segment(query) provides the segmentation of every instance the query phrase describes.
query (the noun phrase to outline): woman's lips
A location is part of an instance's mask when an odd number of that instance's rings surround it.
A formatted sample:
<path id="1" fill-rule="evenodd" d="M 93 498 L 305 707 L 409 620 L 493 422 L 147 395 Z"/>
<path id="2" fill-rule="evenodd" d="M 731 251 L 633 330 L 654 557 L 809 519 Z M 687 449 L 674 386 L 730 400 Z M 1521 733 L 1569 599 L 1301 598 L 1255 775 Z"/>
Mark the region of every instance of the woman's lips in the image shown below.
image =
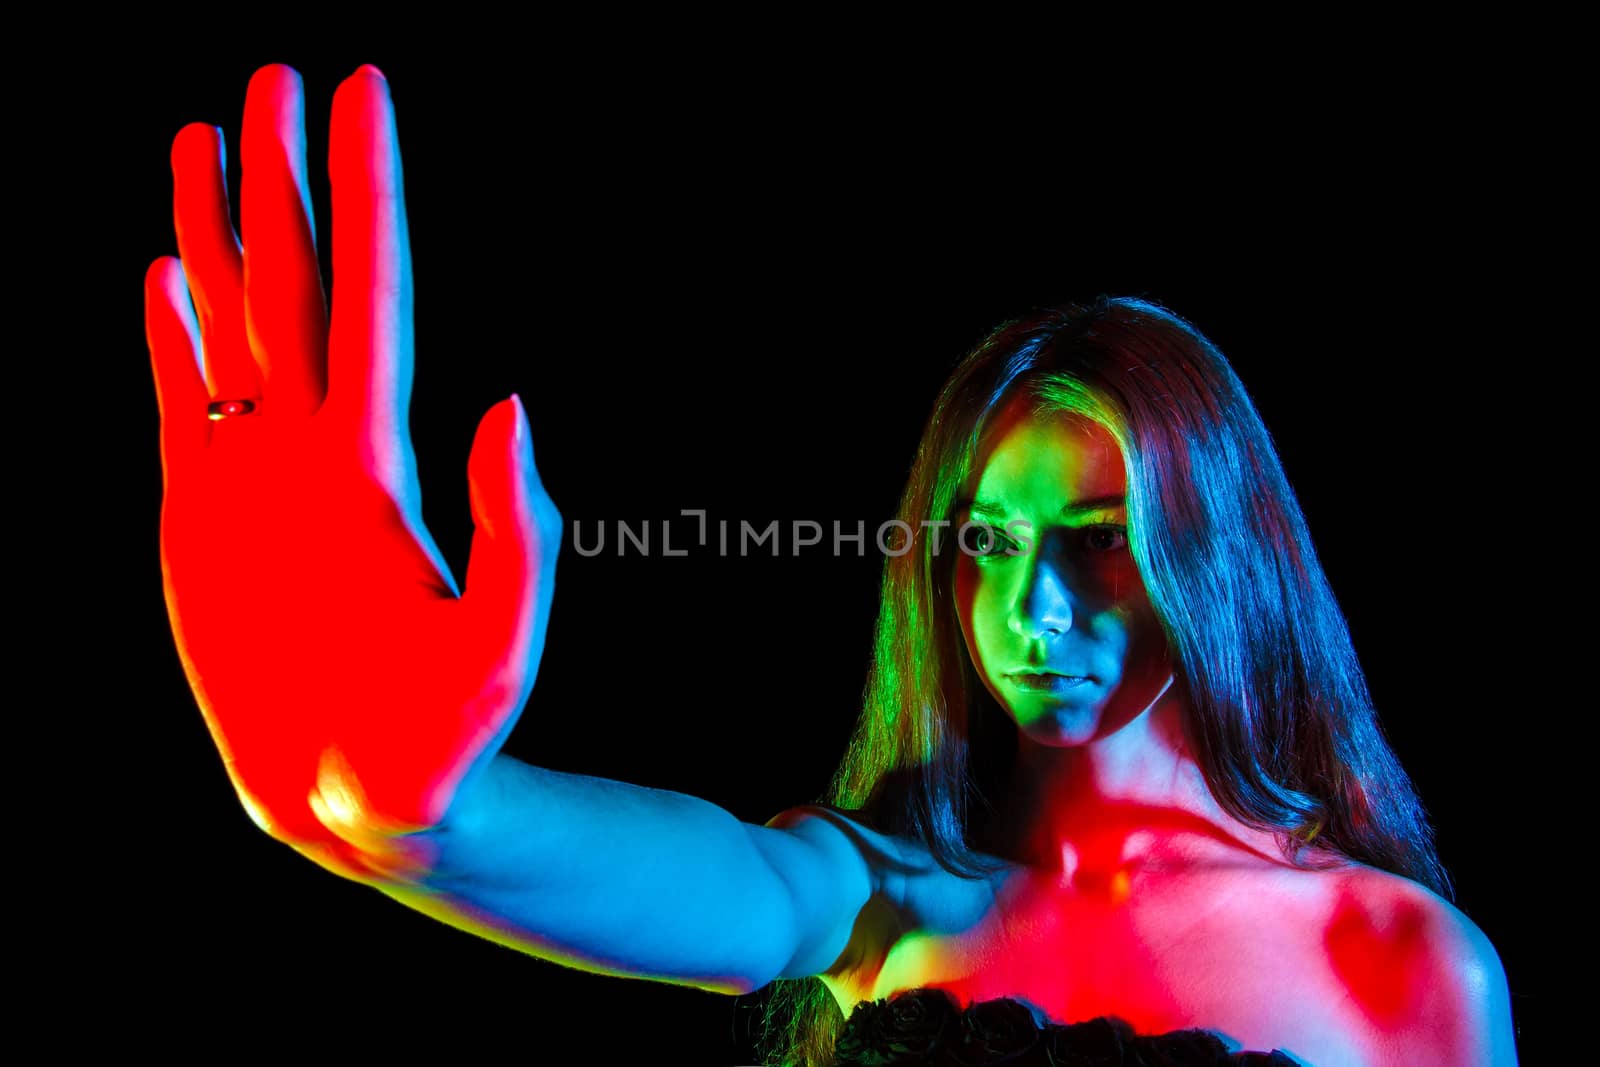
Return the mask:
<path id="1" fill-rule="evenodd" d="M 1060 674 L 1049 672 L 1020 672 L 1005 675 L 1006 679 L 1022 689 L 1035 692 L 1057 693 L 1070 691 L 1091 683 L 1092 677 Z"/>

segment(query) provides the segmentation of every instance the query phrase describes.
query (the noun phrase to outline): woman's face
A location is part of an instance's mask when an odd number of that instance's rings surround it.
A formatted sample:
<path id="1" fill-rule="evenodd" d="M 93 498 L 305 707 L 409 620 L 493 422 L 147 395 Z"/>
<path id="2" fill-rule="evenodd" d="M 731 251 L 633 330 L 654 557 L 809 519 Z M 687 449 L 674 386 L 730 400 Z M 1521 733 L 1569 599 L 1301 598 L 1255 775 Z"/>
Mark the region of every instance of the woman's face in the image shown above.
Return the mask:
<path id="1" fill-rule="evenodd" d="M 1099 424 L 1063 414 L 1030 416 L 1031 399 L 1020 396 L 999 412 L 985 434 L 955 523 L 989 523 L 993 534 L 971 527 L 958 545 L 955 580 L 957 607 L 967 647 L 979 675 L 1024 734 L 1043 745 L 1078 745 L 1114 732 L 1152 704 L 1166 688 L 1172 674 L 1165 640 L 1128 547 L 1124 462 L 1115 439 Z"/>

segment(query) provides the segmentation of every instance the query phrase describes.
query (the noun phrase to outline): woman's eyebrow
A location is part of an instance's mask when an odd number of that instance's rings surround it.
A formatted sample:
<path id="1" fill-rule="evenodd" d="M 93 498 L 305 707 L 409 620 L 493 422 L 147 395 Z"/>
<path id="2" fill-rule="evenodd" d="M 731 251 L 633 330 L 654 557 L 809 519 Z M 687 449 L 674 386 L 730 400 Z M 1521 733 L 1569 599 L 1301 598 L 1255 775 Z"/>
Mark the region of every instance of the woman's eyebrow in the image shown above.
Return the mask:
<path id="1" fill-rule="evenodd" d="M 1061 514 L 1071 516 L 1125 505 L 1125 494 L 1107 494 L 1062 506 Z M 966 509 L 970 514 L 991 519 L 1003 519 L 1008 513 L 1008 509 L 1002 505 L 969 499 L 962 502 L 959 506 Z"/>
<path id="2" fill-rule="evenodd" d="M 1105 495 L 1066 505 L 1062 509 L 1062 514 L 1071 515 L 1123 506 L 1125 502 L 1125 495 L 1120 493 Z"/>

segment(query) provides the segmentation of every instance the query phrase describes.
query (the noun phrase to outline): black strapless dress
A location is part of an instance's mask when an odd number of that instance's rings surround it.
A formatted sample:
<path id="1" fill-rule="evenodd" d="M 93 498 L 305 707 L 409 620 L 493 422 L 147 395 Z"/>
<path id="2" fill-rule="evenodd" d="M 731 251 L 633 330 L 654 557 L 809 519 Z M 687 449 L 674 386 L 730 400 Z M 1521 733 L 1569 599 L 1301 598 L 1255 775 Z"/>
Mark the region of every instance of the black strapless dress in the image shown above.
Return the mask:
<path id="1" fill-rule="evenodd" d="M 1219 1035 L 1199 1028 L 1158 1035 L 1136 1035 L 1128 1024 L 1110 1016 L 1070 1025 L 1049 1023 L 1041 1027 L 1025 1004 L 1009 998 L 982 1001 L 962 1010 L 952 995 L 940 989 L 915 989 L 889 999 L 860 1003 L 849 1017 L 836 1045 L 834 1067 L 1119 1067 L 1218 1067 L 1237 1064 L 1252 1067 L 1295 1067 L 1299 1063 L 1282 1052 L 1230 1052 Z"/>

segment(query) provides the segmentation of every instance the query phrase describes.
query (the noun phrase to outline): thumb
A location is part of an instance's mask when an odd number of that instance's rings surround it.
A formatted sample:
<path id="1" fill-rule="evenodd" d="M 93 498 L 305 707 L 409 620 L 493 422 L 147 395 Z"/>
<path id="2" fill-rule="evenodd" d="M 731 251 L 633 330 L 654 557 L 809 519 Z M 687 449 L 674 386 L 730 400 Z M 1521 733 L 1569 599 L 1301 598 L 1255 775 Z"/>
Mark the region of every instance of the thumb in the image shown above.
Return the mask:
<path id="1" fill-rule="evenodd" d="M 508 627 L 511 647 L 528 651 L 542 625 L 553 591 L 554 567 L 561 540 L 562 519 L 544 490 L 535 465 L 526 412 L 517 394 L 491 407 L 479 424 L 468 460 L 470 506 L 475 529 L 471 546 L 463 598 L 474 612 L 483 612 L 492 628 Z"/>

